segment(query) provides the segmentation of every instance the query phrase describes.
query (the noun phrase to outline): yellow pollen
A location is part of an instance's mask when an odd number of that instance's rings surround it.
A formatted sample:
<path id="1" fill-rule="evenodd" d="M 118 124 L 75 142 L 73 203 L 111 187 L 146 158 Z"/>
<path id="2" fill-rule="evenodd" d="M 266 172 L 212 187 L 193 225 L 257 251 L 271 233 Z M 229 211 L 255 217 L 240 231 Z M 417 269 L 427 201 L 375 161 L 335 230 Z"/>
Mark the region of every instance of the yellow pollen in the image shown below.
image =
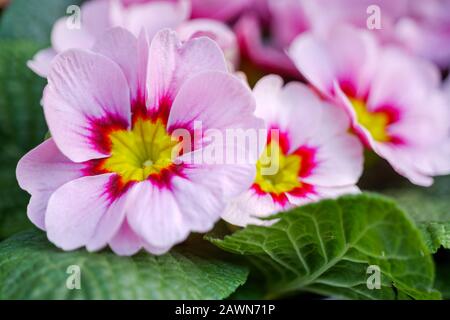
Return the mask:
<path id="1" fill-rule="evenodd" d="M 385 142 L 391 140 L 387 131 L 387 127 L 389 123 L 389 118 L 387 114 L 383 112 L 372 112 L 368 110 L 366 105 L 364 101 L 358 99 L 354 99 L 350 98 L 350 101 L 353 107 L 356 114 L 358 123 L 367 129 L 376 141 Z"/>
<path id="2" fill-rule="evenodd" d="M 158 173 L 167 168 L 173 163 L 173 159 L 179 150 L 179 142 L 173 139 L 167 132 L 164 123 L 159 120 L 153 121 L 146 119 L 139 118 L 134 124 L 132 130 L 120 130 L 112 132 L 109 136 L 112 145 L 111 150 L 111 156 L 105 160 L 102 166 L 103 169 L 109 172 L 114 172 L 120 175 L 124 183 L 131 181 L 142 181 L 147 179 L 150 175 Z"/>
<path id="3" fill-rule="evenodd" d="M 255 182 L 261 190 L 267 193 L 280 194 L 291 191 L 296 188 L 301 187 L 301 184 L 299 176 L 301 165 L 301 157 L 297 155 L 285 155 L 278 143 L 272 142 L 267 145 L 263 154 L 258 161 L 256 166 L 257 170 Z"/>

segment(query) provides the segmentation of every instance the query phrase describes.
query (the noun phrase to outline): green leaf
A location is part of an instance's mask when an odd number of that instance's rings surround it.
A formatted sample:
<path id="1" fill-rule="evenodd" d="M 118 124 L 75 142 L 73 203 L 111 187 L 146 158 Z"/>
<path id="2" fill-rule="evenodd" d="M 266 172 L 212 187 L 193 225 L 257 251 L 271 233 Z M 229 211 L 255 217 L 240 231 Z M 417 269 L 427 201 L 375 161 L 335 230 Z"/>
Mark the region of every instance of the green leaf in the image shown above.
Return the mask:
<path id="1" fill-rule="evenodd" d="M 97 253 L 89 253 L 83 250 L 68 252 L 61 251 L 48 242 L 44 233 L 37 231 L 24 231 L 0 243 L 0 299 L 193 299 L 224 299 L 245 282 L 248 272 L 247 268 L 201 254 L 185 246 L 179 246 L 167 254 L 160 256 L 153 256 L 143 252 L 132 257 L 120 257 L 108 251 Z M 69 276 L 66 269 L 70 266 L 80 266 L 80 289 L 67 290 L 66 283 Z"/>
<path id="2" fill-rule="evenodd" d="M 426 188 L 408 185 L 407 187 L 384 191 L 384 193 L 396 199 L 402 208 L 409 213 L 416 223 L 423 234 L 426 242 L 432 252 L 436 252 L 438 248 L 442 246 L 450 250 L 450 176 L 436 178 L 433 186 Z"/>
<path id="3" fill-rule="evenodd" d="M 39 46 L 29 41 L 5 40 L 0 42 L 0 155 L 0 239 L 8 236 L 16 232 L 31 227 L 26 215 L 26 207 L 29 197 L 26 192 L 22 191 L 19 187 L 16 180 L 15 171 L 18 160 L 28 151 L 43 141 L 44 134 L 47 130 L 40 101 L 43 89 L 46 81 L 36 75 L 26 67 L 26 62 L 38 50 Z"/>
<path id="4" fill-rule="evenodd" d="M 71 5 L 78 5 L 83 1 L 77 0 L 14 0 L 7 8 L 0 22 L 0 38 L 15 39 L 24 39 L 31 40 L 43 46 L 48 46 L 50 43 L 50 35 L 52 27 L 55 21 L 66 14 L 67 7 Z"/>
<path id="5" fill-rule="evenodd" d="M 392 201 L 380 196 L 363 194 L 355 196 L 346 196 L 336 200 L 327 200 L 294 209 L 276 216 L 280 220 L 270 227 L 250 226 L 222 239 L 208 238 L 213 243 L 227 251 L 246 256 L 265 276 L 267 297 L 271 298 L 306 291 L 318 294 L 357 299 L 402 299 L 407 298 L 422 299 L 439 298 L 440 294 L 432 290 L 434 278 L 434 268 L 432 260 L 418 230 L 399 208 Z M 381 288 L 370 290 L 367 286 L 367 268 L 371 265 L 378 265 L 381 271 Z"/>

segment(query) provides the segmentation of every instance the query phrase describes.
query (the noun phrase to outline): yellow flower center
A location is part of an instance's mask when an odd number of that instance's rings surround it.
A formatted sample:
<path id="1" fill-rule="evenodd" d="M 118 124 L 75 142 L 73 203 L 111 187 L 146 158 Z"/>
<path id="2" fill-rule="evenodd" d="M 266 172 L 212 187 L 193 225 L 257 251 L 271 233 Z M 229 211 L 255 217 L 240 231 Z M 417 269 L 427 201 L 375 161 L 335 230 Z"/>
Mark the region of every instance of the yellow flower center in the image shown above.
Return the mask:
<path id="1" fill-rule="evenodd" d="M 255 182 L 261 190 L 267 193 L 280 194 L 290 191 L 302 185 L 299 178 L 299 174 L 301 167 L 301 157 L 297 155 L 285 155 L 278 143 L 272 142 L 267 145 L 263 154 L 258 161 L 256 166 L 257 170 Z"/>
<path id="2" fill-rule="evenodd" d="M 377 141 L 386 142 L 390 140 L 390 138 L 387 131 L 387 127 L 389 123 L 389 116 L 384 112 L 372 112 L 367 110 L 367 107 L 365 102 L 359 99 L 350 98 L 350 101 L 355 111 L 357 118 L 358 123 L 360 124 L 368 130 L 373 138 Z"/>
<path id="3" fill-rule="evenodd" d="M 148 119 L 138 118 L 134 123 L 132 130 L 121 130 L 113 131 L 109 136 L 111 143 L 111 156 L 104 161 L 102 165 L 102 169 L 119 174 L 124 183 L 131 181 L 141 181 L 145 180 L 151 175 L 160 173 L 162 170 L 171 166 L 174 158 L 177 154 L 179 142 L 173 139 L 167 132 L 164 123 L 160 120 L 153 121 Z"/>

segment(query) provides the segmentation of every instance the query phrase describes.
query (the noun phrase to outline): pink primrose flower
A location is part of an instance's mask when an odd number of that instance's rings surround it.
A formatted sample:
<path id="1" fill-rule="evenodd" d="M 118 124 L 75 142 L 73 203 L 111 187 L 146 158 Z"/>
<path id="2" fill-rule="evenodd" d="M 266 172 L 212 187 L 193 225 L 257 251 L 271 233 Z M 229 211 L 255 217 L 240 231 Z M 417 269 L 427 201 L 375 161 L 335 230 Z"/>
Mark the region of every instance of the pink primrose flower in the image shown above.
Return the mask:
<path id="1" fill-rule="evenodd" d="M 216 163 L 194 163 L 188 159 L 205 151 L 208 128 L 223 133 L 229 129 L 256 130 L 263 128 L 263 121 L 254 116 L 255 102 L 250 90 L 241 80 L 228 72 L 224 56 L 217 44 L 209 38 L 201 37 L 181 42 L 174 31 L 164 30 L 157 33 L 150 42 L 143 31 L 138 38 L 124 28 L 114 28 L 98 39 L 91 49 L 70 49 L 56 56 L 52 62 L 43 98 L 44 112 L 52 137 L 31 151 L 20 160 L 17 169 L 17 176 L 20 186 L 32 195 L 28 208 L 28 216 L 35 225 L 46 231 L 50 241 L 64 250 L 71 250 L 85 246 L 90 251 L 97 251 L 108 245 L 118 255 L 132 255 L 142 248 L 154 254 L 161 254 L 186 239 L 190 232 L 206 232 L 216 223 L 225 208 L 227 201 L 246 190 L 255 178 L 255 160 L 236 164 Z M 180 147 L 180 141 L 173 135 L 178 129 L 193 133 L 196 121 L 202 124 L 205 137 L 194 143 L 192 151 Z M 223 149 L 235 147 L 225 142 Z"/>
<path id="2" fill-rule="evenodd" d="M 362 172 L 363 163 L 362 145 L 357 138 L 349 133 L 350 120 L 343 110 L 323 102 L 310 88 L 298 82 L 291 82 L 283 87 L 283 81 L 279 76 L 270 75 L 261 79 L 256 85 L 253 92 L 256 100 L 256 115 L 265 120 L 268 131 L 266 146 L 256 166 L 256 177 L 251 187 L 240 196 L 232 201 L 223 215 L 224 219 L 233 224 L 243 226 L 250 224 L 266 224 L 264 220 L 257 219 L 289 208 L 325 198 L 335 197 L 347 193 L 355 193 L 360 190 L 355 186 Z"/>
<path id="3" fill-rule="evenodd" d="M 294 41 L 290 50 L 290 55 L 301 72 L 322 95 L 347 112 L 351 120 L 354 131 L 367 146 L 389 162 L 396 171 L 418 185 L 429 186 L 433 181 L 432 176 L 450 173 L 450 161 L 447 148 L 441 147 L 448 144 L 449 125 L 448 106 L 440 88 L 440 74 L 438 69 L 429 62 L 411 55 L 399 49 L 388 46 L 379 47 L 374 35 L 370 31 L 359 30 L 346 26 L 336 28 L 326 36 L 320 37 L 311 33 L 302 34 Z"/>

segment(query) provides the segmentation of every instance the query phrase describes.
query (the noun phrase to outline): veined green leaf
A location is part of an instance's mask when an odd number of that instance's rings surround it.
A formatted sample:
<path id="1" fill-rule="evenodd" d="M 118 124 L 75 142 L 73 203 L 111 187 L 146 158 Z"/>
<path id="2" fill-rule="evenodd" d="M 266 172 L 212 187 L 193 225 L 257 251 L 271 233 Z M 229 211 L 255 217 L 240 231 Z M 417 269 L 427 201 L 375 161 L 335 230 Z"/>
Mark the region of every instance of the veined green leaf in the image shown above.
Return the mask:
<path id="1" fill-rule="evenodd" d="M 187 246 L 179 246 L 166 255 L 154 256 L 143 252 L 132 257 L 120 257 L 108 251 L 89 253 L 84 250 L 68 252 L 61 251 L 48 242 L 44 233 L 36 230 L 22 232 L 0 243 L 0 299 L 195 299 L 222 299 L 227 297 L 246 281 L 248 271 L 246 267 L 237 265 L 191 249 Z M 75 274 L 78 270 L 80 289 L 76 289 Z"/>
<path id="2" fill-rule="evenodd" d="M 209 238 L 211 242 L 223 249 L 246 257 L 265 275 L 267 296 L 269 298 L 305 291 L 338 297 L 360 299 L 431 299 L 440 297 L 439 293 L 433 291 L 434 271 L 433 261 L 419 231 L 394 202 L 380 196 L 363 194 L 354 196 L 347 196 L 334 200 L 327 200 L 294 209 L 276 216 L 280 220 L 270 227 L 250 226 L 223 239 Z M 381 272 L 380 289 L 369 289 L 366 282 L 371 275 L 367 273 L 369 266 L 377 266 Z"/>

